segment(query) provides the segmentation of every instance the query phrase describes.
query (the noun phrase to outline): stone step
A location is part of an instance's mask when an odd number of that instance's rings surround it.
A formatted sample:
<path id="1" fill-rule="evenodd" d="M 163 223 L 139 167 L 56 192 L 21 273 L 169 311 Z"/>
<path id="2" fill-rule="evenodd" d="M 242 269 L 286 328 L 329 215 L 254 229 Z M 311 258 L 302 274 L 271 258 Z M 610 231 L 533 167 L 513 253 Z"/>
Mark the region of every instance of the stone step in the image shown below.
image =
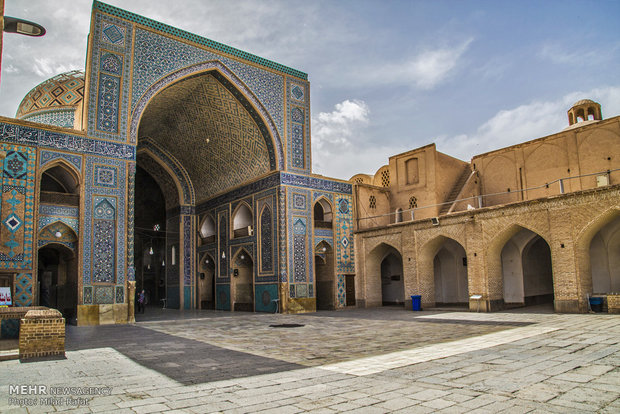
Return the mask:
<path id="1" fill-rule="evenodd" d="M 0 350 L 0 361 L 14 360 L 19 359 L 19 349 L 11 349 L 7 350 Z"/>

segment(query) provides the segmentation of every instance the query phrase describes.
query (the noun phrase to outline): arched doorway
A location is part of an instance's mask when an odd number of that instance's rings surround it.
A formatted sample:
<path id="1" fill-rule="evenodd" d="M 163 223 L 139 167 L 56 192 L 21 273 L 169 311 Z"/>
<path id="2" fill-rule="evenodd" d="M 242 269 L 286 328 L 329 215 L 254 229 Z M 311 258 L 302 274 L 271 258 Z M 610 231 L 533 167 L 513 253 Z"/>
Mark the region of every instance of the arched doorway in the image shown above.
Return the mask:
<path id="1" fill-rule="evenodd" d="M 232 216 L 233 230 L 233 238 L 237 238 L 249 236 L 253 233 L 252 227 L 253 219 L 253 215 L 251 210 L 249 206 L 245 203 L 241 203 L 235 210 Z"/>
<path id="2" fill-rule="evenodd" d="M 550 247 L 547 242 L 537 234 L 525 228 L 520 228 L 505 244 L 501 252 L 501 261 L 504 303 L 508 306 L 525 306 L 546 303 L 553 303 L 554 296 L 553 281 L 553 276 Z"/>
<path id="3" fill-rule="evenodd" d="M 404 305 L 404 288 L 403 273 L 402 258 L 398 252 L 389 252 L 381 262 L 381 281 L 382 303 L 383 306 L 392 305 Z"/>
<path id="4" fill-rule="evenodd" d="M 205 253 L 200 260 L 199 269 L 198 291 L 197 295 L 198 301 L 197 307 L 200 309 L 215 309 L 215 262 L 213 258 L 209 253 Z"/>
<path id="5" fill-rule="evenodd" d="M 232 260 L 233 272 L 233 276 L 231 286 L 233 301 L 233 311 L 243 311 L 254 312 L 254 262 L 252 258 L 245 249 L 241 248 L 235 255 Z"/>
<path id="6" fill-rule="evenodd" d="M 172 252 L 167 258 L 166 246 L 167 236 L 167 222 L 166 205 L 167 199 L 177 200 L 175 192 L 164 195 L 158 182 L 166 183 L 166 177 L 154 161 L 141 154 L 138 158 L 138 165 L 136 169 L 135 226 L 135 236 L 134 259 L 136 270 L 136 293 L 144 289 L 148 300 L 147 305 L 161 306 L 162 299 L 166 299 L 168 282 L 167 278 L 168 268 L 172 274 L 178 271 L 178 256 Z M 169 307 L 175 307 L 175 300 L 171 300 L 165 305 Z"/>
<path id="7" fill-rule="evenodd" d="M 77 256 L 75 251 L 64 245 L 59 243 L 46 244 L 38 250 L 38 305 L 58 309 L 63 315 L 68 322 L 74 321 L 77 315 L 78 281 Z"/>
<path id="8" fill-rule="evenodd" d="M 404 305 L 404 283 L 402 257 L 399 251 L 392 246 L 385 243 L 381 243 L 376 247 L 366 256 L 365 265 L 365 283 L 366 305 L 368 307 L 381 306 L 395 304 Z"/>
<path id="9" fill-rule="evenodd" d="M 37 270 L 38 304 L 60 310 L 68 322 L 74 322 L 77 315 L 78 295 L 78 250 L 79 242 L 76 231 L 79 218 L 80 196 L 80 176 L 78 171 L 62 159 L 48 165 L 41 175 L 39 190 L 39 222 L 45 225 L 38 233 Z"/>
<path id="10" fill-rule="evenodd" d="M 316 306 L 317 310 L 333 310 L 335 307 L 335 288 L 334 261 L 333 248 L 325 241 L 321 241 L 315 248 L 315 271 L 316 293 Z"/>
<path id="11" fill-rule="evenodd" d="M 435 300 L 436 306 L 457 305 L 468 304 L 469 302 L 467 259 L 465 250 L 461 244 L 452 239 L 446 239 L 439 248 L 433 260 L 435 295 Z"/>
<path id="12" fill-rule="evenodd" d="M 614 292 L 620 292 L 620 216 L 616 216 L 599 230 L 591 240 L 589 248 L 590 263 L 592 282 L 592 294 L 606 294 Z"/>

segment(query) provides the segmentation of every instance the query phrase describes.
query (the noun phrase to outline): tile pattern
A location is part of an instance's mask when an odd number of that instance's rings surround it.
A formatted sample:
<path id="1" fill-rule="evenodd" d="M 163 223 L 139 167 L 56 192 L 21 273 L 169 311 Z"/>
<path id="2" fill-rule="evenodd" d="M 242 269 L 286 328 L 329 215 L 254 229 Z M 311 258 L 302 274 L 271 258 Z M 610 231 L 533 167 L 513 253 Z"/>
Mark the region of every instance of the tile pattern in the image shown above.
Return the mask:
<path id="1" fill-rule="evenodd" d="M 114 304 L 115 298 L 114 286 L 94 286 L 94 304 Z"/>
<path id="2" fill-rule="evenodd" d="M 34 198 L 36 151 L 34 148 L 18 146 L 7 144 L 0 144 L 0 149 L 5 155 L 2 165 L 1 180 L 0 227 L 0 268 L 9 269 L 31 269 L 33 260 Z"/>
<path id="3" fill-rule="evenodd" d="M 225 310 L 227 311 L 231 310 L 230 291 L 230 284 L 219 284 L 219 282 L 216 286 L 216 310 Z"/>
<path id="4" fill-rule="evenodd" d="M 135 148 L 134 146 L 89 138 L 41 129 L 16 125 L 0 122 L 0 141 L 18 144 L 36 146 L 39 148 L 47 148 L 65 151 L 130 160 L 135 159 Z"/>
<path id="5" fill-rule="evenodd" d="M 292 283 L 307 282 L 306 271 L 306 259 L 307 251 L 306 247 L 307 245 L 306 241 L 307 237 L 306 224 L 306 217 L 297 217 L 293 216 L 293 266 L 294 270 Z"/>
<path id="6" fill-rule="evenodd" d="M 62 222 L 70 228 L 77 234 L 79 233 L 79 222 L 78 207 L 73 207 L 61 206 L 45 204 L 39 204 L 38 226 L 37 229 L 38 231 L 51 224 L 57 222 Z"/>
<path id="7" fill-rule="evenodd" d="M 83 287 L 83 304 L 87 305 L 89 304 L 93 304 L 93 287 L 91 286 L 87 286 Z"/>
<path id="8" fill-rule="evenodd" d="M 187 171 L 181 163 L 168 151 L 156 142 L 148 138 L 141 138 L 139 148 L 147 150 L 153 158 L 154 156 L 169 169 L 173 174 L 173 176 L 182 189 L 183 203 L 185 204 L 194 205 L 196 201 L 195 191 L 190 177 Z"/>
<path id="9" fill-rule="evenodd" d="M 265 205 L 260 215 L 260 273 L 269 273 L 273 272 L 273 230 L 272 207 L 269 205 Z"/>
<path id="10" fill-rule="evenodd" d="M 84 209 L 91 214 L 85 214 L 81 231 L 86 235 L 94 234 L 96 230 L 105 241 L 106 246 L 114 246 L 114 250 L 110 254 L 112 259 L 103 253 L 104 245 L 99 242 L 97 251 L 104 255 L 106 261 L 106 265 L 98 265 L 95 269 L 94 264 L 97 259 L 95 252 L 95 237 L 83 237 L 81 247 L 83 254 L 83 286 L 91 285 L 91 281 L 107 281 L 114 284 L 114 275 L 118 284 L 124 283 L 127 269 L 126 260 L 126 227 L 125 220 L 127 208 L 126 202 L 127 166 L 124 161 L 108 158 L 87 156 L 84 160 L 85 166 L 85 182 L 94 183 L 96 167 L 104 166 L 110 168 L 115 168 L 117 172 L 116 176 L 117 188 L 86 186 L 84 194 Z M 111 259 L 114 262 L 112 271 L 107 270 Z M 102 221 L 114 221 L 114 227 L 110 227 L 111 223 Z M 99 275 L 100 270 L 105 272 Z M 110 281 L 110 272 L 113 276 Z M 97 207 L 101 207 L 100 212 Z"/>
<path id="11" fill-rule="evenodd" d="M 63 222 L 57 221 L 40 230 L 38 234 L 38 248 L 50 243 L 61 243 L 67 245 L 74 246 L 78 239 L 76 234 L 73 229 Z"/>
<path id="12" fill-rule="evenodd" d="M 278 299 L 278 284 L 255 284 L 255 312 L 274 312 L 276 308 L 276 304 L 271 300 Z"/>
<path id="13" fill-rule="evenodd" d="M 228 237 L 229 232 L 228 227 L 227 212 L 220 212 L 218 217 L 219 229 L 218 228 L 219 238 L 219 248 L 218 252 L 219 262 L 219 266 L 218 279 L 224 279 L 229 280 L 228 258 L 229 252 L 227 251 Z M 224 257 L 221 256 L 224 254 Z"/>
<path id="14" fill-rule="evenodd" d="M 245 97 L 251 101 L 255 108 L 259 110 L 265 119 L 273 123 L 272 135 L 280 137 L 283 133 L 283 127 L 284 111 L 283 107 L 284 83 L 283 76 L 257 67 L 245 64 L 237 60 L 190 45 L 162 35 L 137 28 L 135 43 L 132 88 L 132 112 L 134 117 L 144 111 L 140 106 L 144 100 L 148 101 L 158 90 L 187 75 L 211 69 L 216 69 L 225 75 Z M 159 87 L 152 88 L 159 83 Z M 168 80 L 162 83 L 162 79 Z"/>
<path id="15" fill-rule="evenodd" d="M 39 157 L 39 166 L 43 166 L 54 160 L 62 159 L 66 161 L 70 164 L 74 166 L 78 171 L 81 171 L 82 161 L 82 156 L 74 154 L 51 151 L 41 150 Z"/>
<path id="16" fill-rule="evenodd" d="M 126 141 L 129 103 L 129 81 L 130 75 L 133 26 L 127 22 L 95 11 L 94 16 L 94 26 L 91 35 L 93 40 L 87 57 L 90 61 L 90 71 L 87 75 L 90 80 L 90 89 L 86 92 L 89 97 L 89 106 L 87 110 L 88 135 L 94 137 L 117 141 Z"/>
<path id="17" fill-rule="evenodd" d="M 338 307 L 342 308 L 346 306 L 346 298 L 345 275 L 341 274 L 337 274 L 337 296 L 338 304 L 337 302 Z"/>
<path id="18" fill-rule="evenodd" d="M 287 163 L 288 169 L 292 169 L 300 172 L 311 173 L 310 125 L 310 121 L 309 116 L 310 112 L 308 91 L 309 84 L 287 78 L 287 111 L 288 117 L 287 140 L 288 153 L 287 158 Z"/>
<path id="19" fill-rule="evenodd" d="M 21 119 L 27 119 L 33 121 L 33 119 L 25 117 L 26 115 L 36 113 L 44 114 L 43 110 L 54 108 L 60 109 L 62 107 L 76 107 L 82 102 L 84 93 L 84 72 L 80 70 L 74 70 L 68 72 L 62 73 L 41 83 L 31 90 L 24 98 L 20 104 L 16 114 L 16 118 Z M 68 111 L 73 113 L 74 109 L 72 109 Z M 73 128 L 73 122 L 69 127 Z"/>
<path id="20" fill-rule="evenodd" d="M 94 221 L 93 226 L 93 246 L 92 255 L 93 283 L 115 283 L 115 265 L 116 213 L 116 199 L 105 197 L 94 197 L 95 204 L 93 212 Z"/>
<path id="21" fill-rule="evenodd" d="M 115 301 L 117 304 L 121 304 L 124 303 L 124 298 L 125 294 L 124 290 L 124 286 L 116 286 L 115 289 Z"/>
<path id="22" fill-rule="evenodd" d="M 32 306 L 33 302 L 33 279 L 31 273 L 19 273 L 15 275 L 14 295 L 13 300 L 14 306 L 18 306 L 22 307 L 27 306 Z"/>
<path id="23" fill-rule="evenodd" d="M 40 112 L 24 115 L 21 119 L 33 122 L 67 128 L 74 128 L 75 116 L 75 109 L 71 109 L 53 110 L 38 111 Z"/>
<path id="24" fill-rule="evenodd" d="M 111 166 L 95 165 L 94 178 L 93 186 L 101 187 L 116 188 L 117 186 L 117 182 L 118 168 Z"/>
<path id="25" fill-rule="evenodd" d="M 135 185 L 136 163 L 128 163 L 128 183 L 127 194 L 128 192 L 127 201 L 127 280 L 131 281 L 135 281 L 134 247 L 134 239 L 135 235 L 134 231 L 135 223 Z"/>
<path id="26" fill-rule="evenodd" d="M 145 136 L 170 153 L 189 173 L 199 200 L 204 200 L 263 175 L 277 167 L 277 160 L 270 132 L 260 117 L 238 90 L 234 88 L 226 78 L 213 71 L 183 79 L 160 91 L 148 104 L 140 118 L 139 131 L 139 140 L 141 144 Z M 211 177 L 207 181 L 204 177 Z M 188 146 L 187 142 L 194 143 Z"/>
<path id="27" fill-rule="evenodd" d="M 156 30 L 165 33 L 190 41 L 198 45 L 205 46 L 211 49 L 222 52 L 271 69 L 302 79 L 307 79 L 307 74 L 280 64 L 257 56 L 223 44 L 167 25 L 159 22 L 100 2 L 94 1 L 94 8 L 102 11 L 108 14 L 122 18 Z"/>

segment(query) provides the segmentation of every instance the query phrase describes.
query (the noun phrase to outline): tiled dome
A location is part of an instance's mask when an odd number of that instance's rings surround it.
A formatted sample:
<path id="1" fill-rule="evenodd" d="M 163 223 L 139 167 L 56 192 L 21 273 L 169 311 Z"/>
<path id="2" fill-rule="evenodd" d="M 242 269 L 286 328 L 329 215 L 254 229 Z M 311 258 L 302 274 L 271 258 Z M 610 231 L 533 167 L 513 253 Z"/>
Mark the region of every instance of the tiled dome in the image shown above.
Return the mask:
<path id="1" fill-rule="evenodd" d="M 76 108 L 82 103 L 84 92 L 84 72 L 80 70 L 75 70 L 57 75 L 43 82 L 31 90 L 25 97 L 20 104 L 16 114 L 16 118 L 64 127 L 72 128 Z"/>

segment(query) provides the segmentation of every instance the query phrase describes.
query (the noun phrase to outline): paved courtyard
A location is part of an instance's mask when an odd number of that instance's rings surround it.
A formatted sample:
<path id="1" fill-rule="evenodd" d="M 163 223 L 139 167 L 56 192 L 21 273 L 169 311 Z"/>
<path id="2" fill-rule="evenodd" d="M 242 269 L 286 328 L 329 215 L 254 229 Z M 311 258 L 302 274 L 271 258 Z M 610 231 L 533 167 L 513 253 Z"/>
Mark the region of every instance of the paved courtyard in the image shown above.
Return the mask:
<path id="1" fill-rule="evenodd" d="M 391 308 L 351 310 L 300 315 L 284 315 L 148 309 L 135 325 L 67 328 L 67 359 L 21 363 L 17 361 L 0 361 L 0 412 L 146 412 L 229 413 L 262 412 L 294 413 L 298 412 L 425 413 L 459 413 L 620 412 L 620 317 L 606 314 L 558 315 L 539 307 L 500 313 L 473 313 L 456 310 L 414 312 Z M 18 395 L 10 385 L 43 385 L 45 393 Z"/>

